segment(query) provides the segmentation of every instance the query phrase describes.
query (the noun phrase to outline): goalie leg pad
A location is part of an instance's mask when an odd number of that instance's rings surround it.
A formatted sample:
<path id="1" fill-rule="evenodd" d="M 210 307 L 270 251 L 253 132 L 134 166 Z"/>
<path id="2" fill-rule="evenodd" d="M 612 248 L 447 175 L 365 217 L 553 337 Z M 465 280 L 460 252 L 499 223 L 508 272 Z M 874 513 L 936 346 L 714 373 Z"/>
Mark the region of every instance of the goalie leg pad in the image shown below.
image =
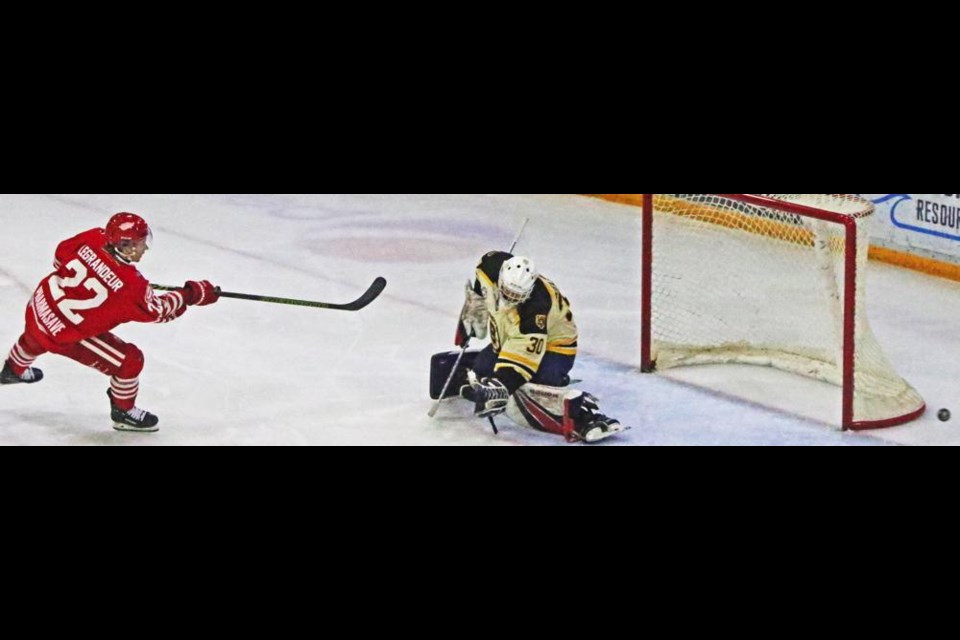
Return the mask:
<path id="1" fill-rule="evenodd" d="M 513 394 L 507 407 L 506 413 L 515 423 L 538 430 L 563 436 L 568 442 L 581 442 L 594 443 L 620 432 L 625 429 L 619 422 L 600 413 L 596 398 L 590 394 L 577 390 L 528 383 L 524 385 Z"/>
<path id="2" fill-rule="evenodd" d="M 516 423 L 540 431 L 557 434 L 568 438 L 568 432 L 572 431 L 572 427 L 568 425 L 564 414 L 566 398 L 581 395 L 581 391 L 531 383 L 527 383 L 518 389 L 513 395 L 507 406 L 507 416 Z"/>
<path id="3" fill-rule="evenodd" d="M 434 400 L 438 399 L 455 362 L 460 354 L 460 350 L 440 353 L 432 356 L 430 366 L 430 397 Z M 481 350 L 477 349 L 468 349 L 464 354 L 458 366 L 457 372 L 447 389 L 445 397 L 457 396 L 461 386 L 467 383 L 467 371 L 472 368 L 475 361 Z"/>

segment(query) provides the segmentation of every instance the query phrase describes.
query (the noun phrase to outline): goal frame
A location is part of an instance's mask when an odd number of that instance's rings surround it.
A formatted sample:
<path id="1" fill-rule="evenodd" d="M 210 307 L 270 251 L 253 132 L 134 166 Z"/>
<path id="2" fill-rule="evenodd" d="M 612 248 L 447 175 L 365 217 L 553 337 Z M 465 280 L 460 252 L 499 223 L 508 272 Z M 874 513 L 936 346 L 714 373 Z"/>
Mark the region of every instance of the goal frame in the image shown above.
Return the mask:
<path id="1" fill-rule="evenodd" d="M 925 405 L 910 413 L 883 420 L 865 421 L 855 421 L 854 416 L 856 322 L 857 268 L 858 243 L 857 232 L 857 219 L 851 216 L 754 194 L 708 194 L 788 213 L 796 214 L 843 226 L 845 239 L 842 350 L 842 405 L 841 428 L 845 430 L 860 430 L 890 427 L 912 421 L 924 413 Z M 653 233 L 654 211 L 654 194 L 642 194 L 642 276 L 641 293 L 642 297 L 641 320 L 641 371 L 652 374 L 656 369 L 656 363 L 652 360 L 653 278 L 654 237 Z"/>

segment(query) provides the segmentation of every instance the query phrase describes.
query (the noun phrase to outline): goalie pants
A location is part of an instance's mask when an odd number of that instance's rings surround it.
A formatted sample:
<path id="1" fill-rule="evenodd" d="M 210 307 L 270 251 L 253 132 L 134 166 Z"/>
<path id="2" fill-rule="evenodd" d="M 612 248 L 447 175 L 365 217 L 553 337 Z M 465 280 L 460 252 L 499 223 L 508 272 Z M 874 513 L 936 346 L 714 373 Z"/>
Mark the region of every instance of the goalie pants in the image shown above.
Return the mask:
<path id="1" fill-rule="evenodd" d="M 576 356 L 562 355 L 551 352 L 547 352 L 543 357 L 537 372 L 529 382 L 544 385 L 558 387 L 565 387 L 569 385 L 570 379 L 568 375 L 574 364 Z M 494 368 L 498 358 L 498 352 L 494 351 L 492 345 L 488 345 L 477 356 L 472 369 L 481 378 L 493 376 Z"/>
<path id="2" fill-rule="evenodd" d="M 36 358 L 48 352 L 63 356 L 95 369 L 106 375 L 111 376 L 111 395 L 113 404 L 124 411 L 128 411 L 134 407 L 139 387 L 138 377 L 144 366 L 144 357 L 142 351 L 134 345 L 125 342 L 111 333 L 105 333 L 98 336 L 84 339 L 76 343 L 60 345 L 54 342 L 46 336 L 36 335 L 29 331 L 22 335 L 10 352 L 10 362 L 15 373 L 20 374 L 33 363 Z"/>

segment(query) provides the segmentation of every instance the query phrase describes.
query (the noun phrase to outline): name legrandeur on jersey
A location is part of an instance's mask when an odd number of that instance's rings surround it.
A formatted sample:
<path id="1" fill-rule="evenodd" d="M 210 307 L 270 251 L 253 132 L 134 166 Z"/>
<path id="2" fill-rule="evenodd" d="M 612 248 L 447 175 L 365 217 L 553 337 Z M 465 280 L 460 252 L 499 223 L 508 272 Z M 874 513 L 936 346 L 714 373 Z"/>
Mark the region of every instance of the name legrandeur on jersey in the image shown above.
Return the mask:
<path id="1" fill-rule="evenodd" d="M 120 290 L 124 285 L 121 279 L 97 256 L 96 252 L 84 244 L 78 252 L 78 256 L 85 262 L 86 262 L 102 281 L 115 292 Z"/>

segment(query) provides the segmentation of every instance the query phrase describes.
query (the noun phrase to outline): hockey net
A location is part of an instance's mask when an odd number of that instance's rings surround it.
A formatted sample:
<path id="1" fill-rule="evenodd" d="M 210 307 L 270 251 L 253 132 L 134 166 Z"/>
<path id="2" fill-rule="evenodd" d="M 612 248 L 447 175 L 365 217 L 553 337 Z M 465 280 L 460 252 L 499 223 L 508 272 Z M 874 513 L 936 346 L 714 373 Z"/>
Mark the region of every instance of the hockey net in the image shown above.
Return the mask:
<path id="1" fill-rule="evenodd" d="M 869 240 L 867 227 L 874 206 L 859 197 L 842 194 L 644 194 L 643 369 L 648 371 L 688 365 L 731 363 L 764 365 L 829 382 L 842 388 L 842 428 L 865 429 L 899 425 L 923 414 L 924 400 L 892 367 L 873 334 L 866 313 L 865 272 Z"/>

